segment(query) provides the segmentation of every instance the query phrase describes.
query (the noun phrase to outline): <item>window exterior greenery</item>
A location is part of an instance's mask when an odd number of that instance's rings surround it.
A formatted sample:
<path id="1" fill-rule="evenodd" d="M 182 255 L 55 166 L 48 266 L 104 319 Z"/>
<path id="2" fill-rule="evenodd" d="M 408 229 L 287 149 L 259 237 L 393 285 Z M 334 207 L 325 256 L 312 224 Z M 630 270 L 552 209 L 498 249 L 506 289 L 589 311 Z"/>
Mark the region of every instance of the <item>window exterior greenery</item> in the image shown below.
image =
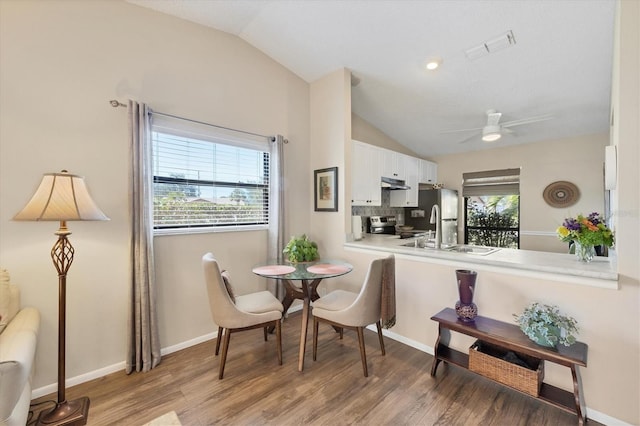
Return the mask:
<path id="1" fill-rule="evenodd" d="M 465 243 L 494 247 L 513 248 L 519 248 L 519 195 L 497 195 L 493 196 L 475 196 L 465 197 Z"/>
<path id="2" fill-rule="evenodd" d="M 152 135 L 153 149 L 153 185 L 154 229 L 196 228 L 211 227 L 242 227 L 268 224 L 269 190 L 269 153 L 262 150 L 205 140 L 173 134 L 154 131 Z"/>

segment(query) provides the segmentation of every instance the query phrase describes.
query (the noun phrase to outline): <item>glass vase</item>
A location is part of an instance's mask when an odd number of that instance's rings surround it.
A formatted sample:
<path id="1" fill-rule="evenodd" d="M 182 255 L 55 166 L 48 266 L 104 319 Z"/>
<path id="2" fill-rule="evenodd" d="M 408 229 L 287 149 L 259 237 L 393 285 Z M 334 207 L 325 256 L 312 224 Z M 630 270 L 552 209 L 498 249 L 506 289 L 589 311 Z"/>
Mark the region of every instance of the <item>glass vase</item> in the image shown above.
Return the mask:
<path id="1" fill-rule="evenodd" d="M 575 249 L 575 253 L 576 257 L 579 261 L 587 263 L 592 261 L 595 255 L 595 246 L 586 244 L 584 245 L 577 241 L 574 241 Z"/>

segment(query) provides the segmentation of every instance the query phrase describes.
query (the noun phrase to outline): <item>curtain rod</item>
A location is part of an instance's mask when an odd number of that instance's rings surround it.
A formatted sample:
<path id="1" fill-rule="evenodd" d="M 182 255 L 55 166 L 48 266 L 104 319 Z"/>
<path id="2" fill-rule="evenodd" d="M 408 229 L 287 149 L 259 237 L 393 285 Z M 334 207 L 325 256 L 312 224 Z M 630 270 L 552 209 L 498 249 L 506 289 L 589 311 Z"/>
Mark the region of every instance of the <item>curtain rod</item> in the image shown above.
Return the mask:
<path id="1" fill-rule="evenodd" d="M 240 130 L 199 121 L 181 117 L 169 114 L 158 112 L 153 111 L 150 113 L 158 115 L 177 119 L 184 120 L 195 123 L 232 131 L 237 132 L 248 134 L 255 136 L 267 138 L 269 141 L 274 142 L 277 138 L 274 136 L 269 136 Z M 127 105 L 116 100 L 109 100 L 110 104 L 114 107 L 127 107 Z M 288 139 L 283 139 L 284 144 L 288 144 Z"/>

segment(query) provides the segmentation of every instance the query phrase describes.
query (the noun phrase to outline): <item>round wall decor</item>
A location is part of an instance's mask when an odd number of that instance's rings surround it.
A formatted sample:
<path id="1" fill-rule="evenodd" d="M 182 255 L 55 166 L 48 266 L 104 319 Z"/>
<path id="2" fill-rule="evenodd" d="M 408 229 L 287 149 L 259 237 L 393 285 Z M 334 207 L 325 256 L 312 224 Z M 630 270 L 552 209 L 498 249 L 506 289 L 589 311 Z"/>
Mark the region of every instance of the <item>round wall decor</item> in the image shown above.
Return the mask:
<path id="1" fill-rule="evenodd" d="M 557 181 L 550 184 L 544 189 L 543 194 L 544 199 L 548 205 L 557 208 L 568 207 L 573 205 L 578 201 L 580 194 L 578 187 L 573 183 L 566 181 Z"/>

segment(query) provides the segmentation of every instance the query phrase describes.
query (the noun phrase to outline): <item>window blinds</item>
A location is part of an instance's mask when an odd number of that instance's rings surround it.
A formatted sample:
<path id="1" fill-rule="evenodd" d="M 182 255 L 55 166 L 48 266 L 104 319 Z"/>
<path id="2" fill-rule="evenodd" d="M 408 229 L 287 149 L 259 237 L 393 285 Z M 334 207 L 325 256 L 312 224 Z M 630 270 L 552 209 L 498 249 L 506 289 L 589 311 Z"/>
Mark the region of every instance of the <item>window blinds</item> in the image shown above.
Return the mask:
<path id="1" fill-rule="evenodd" d="M 463 186 L 462 193 L 463 197 L 501 195 L 519 195 L 520 168 L 508 169 L 463 173 Z"/>
<path id="2" fill-rule="evenodd" d="M 269 142 L 267 138 L 178 119 L 152 115 L 152 136 L 154 223 L 155 229 L 227 226 L 265 225 L 268 221 L 269 197 Z"/>

